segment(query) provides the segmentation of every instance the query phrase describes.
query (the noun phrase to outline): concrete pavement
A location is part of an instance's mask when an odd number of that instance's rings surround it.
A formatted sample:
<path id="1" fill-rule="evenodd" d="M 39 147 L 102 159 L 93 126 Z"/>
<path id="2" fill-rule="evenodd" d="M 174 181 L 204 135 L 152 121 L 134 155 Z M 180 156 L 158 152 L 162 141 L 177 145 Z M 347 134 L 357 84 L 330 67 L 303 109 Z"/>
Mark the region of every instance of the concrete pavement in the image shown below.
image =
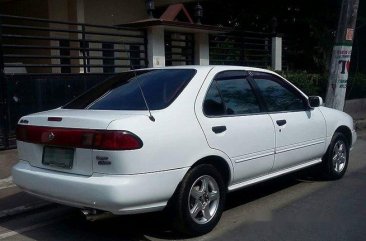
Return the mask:
<path id="1" fill-rule="evenodd" d="M 13 150 L 6 150 L 0 151 L 0 183 L 1 181 L 1 180 L 7 178 L 11 176 L 11 167 L 15 164 L 17 163 L 17 153 L 16 149 L 11 149 Z M 0 184 L 1 186 L 1 182 Z"/>
<path id="2" fill-rule="evenodd" d="M 17 153 L 16 149 L 11 150 L 0 151 L 0 218 L 15 215 L 51 204 L 38 198 L 32 196 L 24 192 L 14 184 L 13 185 L 11 174 L 11 167 L 16 164 L 17 160 Z"/>

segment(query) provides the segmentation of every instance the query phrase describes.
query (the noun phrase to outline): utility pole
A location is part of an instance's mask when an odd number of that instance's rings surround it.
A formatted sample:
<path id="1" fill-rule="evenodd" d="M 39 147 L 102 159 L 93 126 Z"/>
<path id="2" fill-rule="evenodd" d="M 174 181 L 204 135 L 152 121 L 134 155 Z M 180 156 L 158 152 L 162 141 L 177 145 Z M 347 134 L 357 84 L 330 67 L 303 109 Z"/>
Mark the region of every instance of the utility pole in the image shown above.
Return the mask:
<path id="1" fill-rule="evenodd" d="M 325 104 L 327 107 L 334 108 L 339 110 L 343 110 L 347 85 L 348 75 L 350 64 L 352 49 L 353 40 L 357 17 L 357 13 L 359 4 L 359 0 L 342 0 L 342 4 L 338 26 L 336 36 L 335 44 L 333 48 L 330 70 Z"/>

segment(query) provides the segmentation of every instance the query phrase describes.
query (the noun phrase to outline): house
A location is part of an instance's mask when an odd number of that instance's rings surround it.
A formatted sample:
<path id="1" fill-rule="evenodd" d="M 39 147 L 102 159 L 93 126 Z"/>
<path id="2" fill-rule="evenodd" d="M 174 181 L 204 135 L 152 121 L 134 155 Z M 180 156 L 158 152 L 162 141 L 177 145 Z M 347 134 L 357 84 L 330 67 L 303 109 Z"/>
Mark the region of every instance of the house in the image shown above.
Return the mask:
<path id="1" fill-rule="evenodd" d="M 196 64 L 200 65 L 219 64 L 250 65 L 265 67 L 271 66 L 281 70 L 281 38 L 265 33 L 235 33 L 232 29 L 199 23 L 202 9 L 195 1 L 143 0 L 20 0 L 0 0 L 0 82 L 1 90 L 0 147 L 15 146 L 14 137 L 17 120 L 26 114 L 60 106 L 97 83 L 121 71 L 146 67 L 156 67 L 172 65 L 185 65 Z M 192 2 L 195 6 L 193 13 L 187 10 L 184 3 Z M 159 8 L 161 13 L 154 12 L 154 8 Z"/>

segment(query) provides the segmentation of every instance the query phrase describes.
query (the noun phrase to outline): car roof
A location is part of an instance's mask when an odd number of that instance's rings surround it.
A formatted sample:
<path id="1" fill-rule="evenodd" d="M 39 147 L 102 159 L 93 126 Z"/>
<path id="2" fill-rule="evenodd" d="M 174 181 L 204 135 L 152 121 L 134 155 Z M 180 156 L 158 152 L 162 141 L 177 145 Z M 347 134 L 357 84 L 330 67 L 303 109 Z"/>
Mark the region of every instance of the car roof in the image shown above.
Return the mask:
<path id="1" fill-rule="evenodd" d="M 177 66 L 173 66 L 157 67 L 147 68 L 139 69 L 139 70 L 158 69 L 188 69 L 205 70 L 207 71 L 211 69 L 215 69 L 217 68 L 221 70 L 227 69 L 229 70 L 236 69 L 240 69 L 248 71 L 258 71 L 276 74 L 276 75 L 278 74 L 270 70 L 261 68 L 246 66 L 225 65 L 179 65 Z"/>
<path id="2" fill-rule="evenodd" d="M 225 65 L 178 65 L 180 66 L 175 66 L 157 67 L 151 68 L 137 69 L 139 70 L 160 69 L 195 69 L 198 71 L 204 71 L 208 73 L 211 70 L 216 69 L 217 71 L 234 70 L 255 71 L 269 73 L 277 76 L 286 81 L 296 89 L 303 95 L 306 97 L 308 96 L 301 90 L 296 86 L 285 78 L 279 74 L 273 71 L 266 69 L 254 67 L 246 66 Z"/>

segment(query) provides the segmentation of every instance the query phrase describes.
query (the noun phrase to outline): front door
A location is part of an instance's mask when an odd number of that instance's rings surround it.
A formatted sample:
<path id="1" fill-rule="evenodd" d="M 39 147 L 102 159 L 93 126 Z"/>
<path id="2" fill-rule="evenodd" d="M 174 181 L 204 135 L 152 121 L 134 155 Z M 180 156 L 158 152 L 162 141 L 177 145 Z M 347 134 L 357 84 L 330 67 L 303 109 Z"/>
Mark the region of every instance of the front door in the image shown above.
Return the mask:
<path id="1" fill-rule="evenodd" d="M 276 147 L 275 162 L 273 171 L 291 167 L 302 163 L 320 158 L 324 152 L 325 146 L 326 127 L 324 118 L 322 114 L 317 108 L 309 109 L 306 98 L 295 88 L 282 79 L 274 75 L 267 73 L 253 72 L 253 78 L 262 98 L 267 106 L 268 112 L 275 126 Z"/>

